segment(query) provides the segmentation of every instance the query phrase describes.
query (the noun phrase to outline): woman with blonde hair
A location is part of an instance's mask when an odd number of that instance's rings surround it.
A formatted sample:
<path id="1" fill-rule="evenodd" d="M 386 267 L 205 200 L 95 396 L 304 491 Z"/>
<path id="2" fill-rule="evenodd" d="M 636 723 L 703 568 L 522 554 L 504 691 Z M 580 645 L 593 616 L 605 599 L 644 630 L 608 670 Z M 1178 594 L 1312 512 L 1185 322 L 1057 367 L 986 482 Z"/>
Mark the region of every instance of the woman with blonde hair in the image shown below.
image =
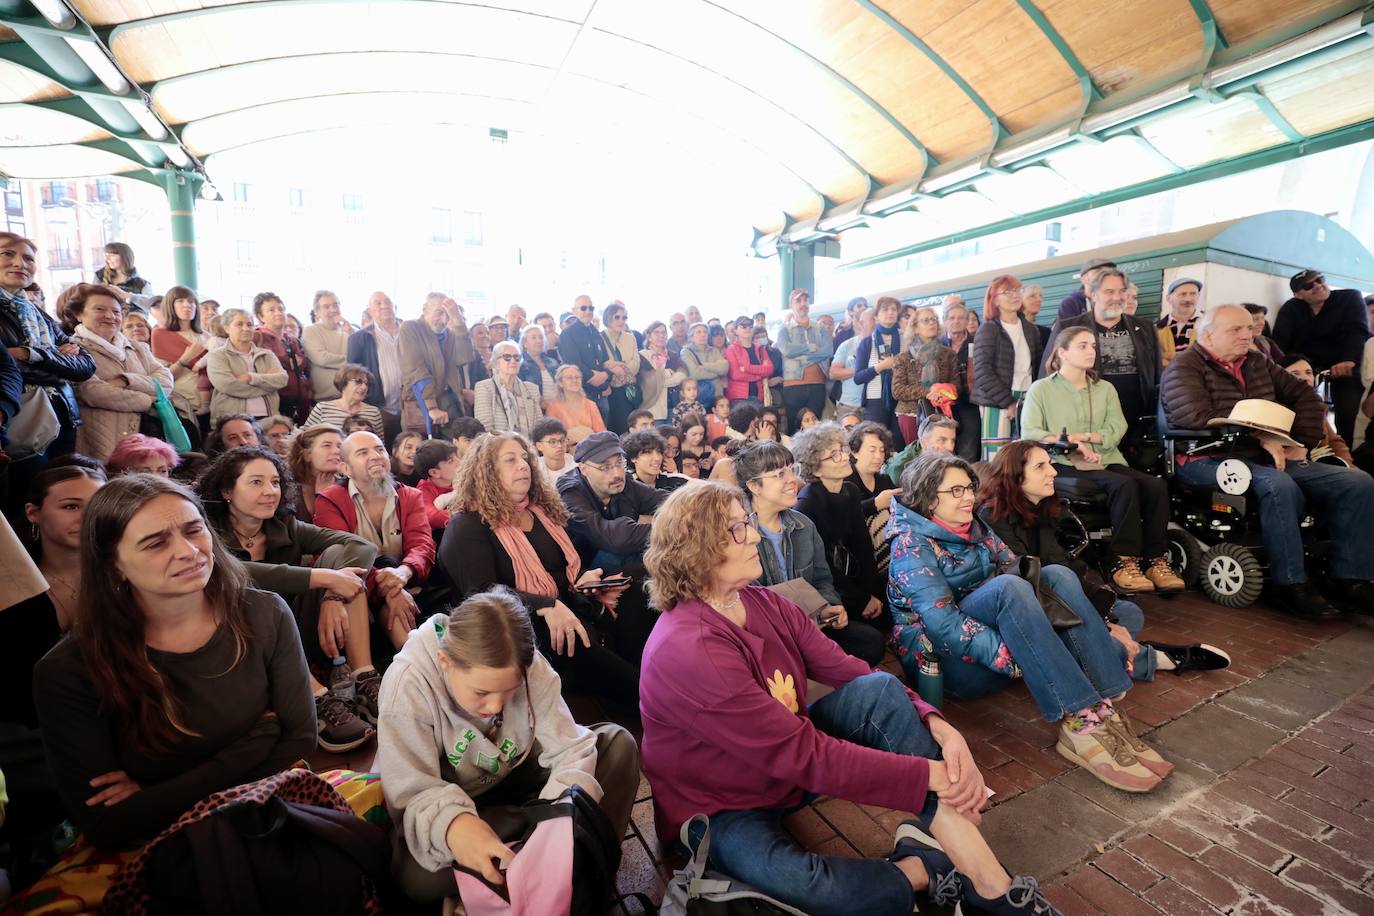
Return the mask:
<path id="1" fill-rule="evenodd" d="M 567 429 L 568 444 L 573 445 L 594 432 L 606 431 L 606 427 L 596 403 L 584 394 L 582 370 L 572 362 L 564 362 L 554 375 L 559 389 L 558 395 L 547 402 L 547 415 L 563 422 Z"/>
<path id="2" fill-rule="evenodd" d="M 817 916 L 840 916 L 862 910 L 880 916 L 910 915 L 920 896 L 940 906 L 962 901 L 964 912 L 1007 914 L 1017 912 L 1054 913 L 1030 878 L 1008 876 L 977 829 L 987 790 L 963 736 L 888 672 L 876 672 L 826 639 L 801 608 L 753 582 L 760 578 L 759 533 L 734 487 L 706 481 L 678 489 L 658 508 L 647 555 L 650 601 L 663 612 L 644 652 L 641 686 L 644 767 L 653 791 L 656 828 L 665 847 L 681 835 L 690 847 L 703 842 L 699 813 L 709 817 L 711 865 L 783 902 Z M 820 794 L 919 814 L 898 828 L 894 851 L 886 858 L 854 858 L 806 852 L 786 833 L 782 818 Z M 810 704 L 806 693 L 811 678 L 835 690 Z M 944 852 L 921 840 L 932 833 Z"/>
<path id="3" fill-rule="evenodd" d="M 474 416 L 487 430 L 493 432 L 514 431 L 528 438 L 534 426 L 542 416 L 539 386 L 520 378 L 521 353 L 519 345 L 513 341 L 503 340 L 493 346 L 490 367 L 490 377 L 477 383 L 474 390 Z"/>
<path id="4" fill-rule="evenodd" d="M 383 679 L 377 766 L 391 817 L 401 828 L 397 880 L 404 893 L 418 903 L 459 896 L 455 865 L 501 885 L 500 867 L 510 862 L 514 855 L 483 817 L 483 810 L 496 805 L 519 805 L 538 799 L 553 800 L 575 785 L 600 805 L 617 837 L 625 836 L 639 783 L 639 754 L 632 736 L 620 725 L 602 724 L 588 728 L 576 723 L 560 695 L 560 678 L 536 648 L 530 617 L 515 595 L 502 588 L 471 595 L 448 614 L 436 614 L 413 630 Z"/>
<path id="5" fill-rule="evenodd" d="M 437 557 L 461 596 L 501 585 L 512 588 L 531 616 L 541 652 L 567 681 L 571 690 L 606 697 L 633 713 L 638 701 L 638 673 L 634 665 L 604 646 L 607 638 L 615 636 L 615 611 L 626 586 L 583 594 L 579 588 L 602 578 L 602 569 L 585 570 L 566 530 L 569 513 L 559 495 L 540 472 L 536 453 L 523 437 L 509 432 L 481 436 L 469 449 L 455 479 L 454 514 L 445 530 Z"/>
<path id="6" fill-rule="evenodd" d="M 958 375 L 957 356 L 952 349 L 941 342 L 942 331 L 937 313 L 932 307 L 920 307 L 913 312 L 903 334 L 902 349 L 894 364 L 891 384 L 898 424 L 906 443 L 917 442 L 920 421 L 938 409 L 933 405 L 939 397 L 935 386 L 943 384 L 952 387 L 957 396 Z"/>

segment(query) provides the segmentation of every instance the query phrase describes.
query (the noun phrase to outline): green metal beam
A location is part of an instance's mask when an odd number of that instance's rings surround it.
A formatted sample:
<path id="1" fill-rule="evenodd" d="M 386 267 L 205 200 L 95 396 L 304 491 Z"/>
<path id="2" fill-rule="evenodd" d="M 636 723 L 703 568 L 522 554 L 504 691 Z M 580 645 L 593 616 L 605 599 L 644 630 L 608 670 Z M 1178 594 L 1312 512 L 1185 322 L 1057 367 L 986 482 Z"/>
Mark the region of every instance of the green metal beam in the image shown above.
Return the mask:
<path id="1" fill-rule="evenodd" d="M 1195 84 L 1200 82 L 1212 65 L 1216 52 L 1227 47 L 1227 42 L 1206 0 L 1189 0 L 1191 6 L 1200 23 L 1203 34 L 1203 47 L 1201 57 L 1192 80 Z"/>
<path id="2" fill-rule="evenodd" d="M 1032 0 L 1017 0 L 1018 4 L 1060 54 L 1066 64 L 1079 81 L 1082 97 L 1082 112 L 1086 113 L 1090 105 L 1105 97 L 1095 83 L 1090 72 L 1082 63 L 1067 42 Z"/>
<path id="3" fill-rule="evenodd" d="M 1227 95 L 1226 98 L 1243 98 L 1251 101 L 1290 142 L 1299 142 L 1305 138 L 1277 108 L 1272 101 L 1259 87 L 1252 89 L 1244 90 Z"/>
<path id="4" fill-rule="evenodd" d="M 988 119 L 992 135 L 988 147 L 989 151 L 994 149 L 1000 140 L 1008 133 L 995 112 L 960 74 L 941 56 L 902 23 L 871 0 L 854 0 L 863 8 L 881 20 L 934 63 L 966 96 Z"/>
<path id="5" fill-rule="evenodd" d="M 1179 173 L 1046 208 L 982 226 L 972 228 L 840 265 L 839 270 L 854 270 L 950 245 L 1104 206 L 1109 206 L 1140 197 L 1291 160 L 1306 155 L 1374 138 L 1374 118 L 1364 122 L 1249 154 L 1239 158 L 1183 170 Z"/>
<path id="6" fill-rule="evenodd" d="M 167 195 L 171 217 L 174 276 L 177 284 L 196 290 L 198 284 L 195 242 L 194 209 L 199 190 L 204 180 L 200 175 L 175 172 L 163 172 L 161 176 L 163 188 Z"/>

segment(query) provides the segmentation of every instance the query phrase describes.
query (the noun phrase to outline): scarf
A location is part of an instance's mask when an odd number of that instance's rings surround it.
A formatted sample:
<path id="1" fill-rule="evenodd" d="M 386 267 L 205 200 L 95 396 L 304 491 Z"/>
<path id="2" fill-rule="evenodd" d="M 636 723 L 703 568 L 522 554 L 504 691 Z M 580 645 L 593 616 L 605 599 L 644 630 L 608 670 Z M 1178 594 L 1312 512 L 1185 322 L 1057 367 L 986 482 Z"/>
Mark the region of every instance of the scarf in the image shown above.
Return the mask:
<path id="1" fill-rule="evenodd" d="M 44 320 L 39 309 L 24 296 L 11 294 L 0 289 L 0 305 L 16 317 L 24 336 L 23 346 L 53 348 L 55 345 L 50 325 Z"/>
<path id="2" fill-rule="evenodd" d="M 89 350 L 98 349 L 121 364 L 125 364 L 130 350 L 134 349 L 131 343 L 122 333 L 117 331 L 114 341 L 108 341 L 88 329 L 83 325 L 77 324 L 72 336 L 79 339 L 82 346 Z"/>
<path id="3" fill-rule="evenodd" d="M 922 343 L 919 339 L 912 342 L 909 351 L 919 368 L 921 384 L 928 389 L 941 380 L 939 372 L 939 352 L 943 347 L 938 338 L 933 338 L 929 341 Z"/>
<path id="4" fill-rule="evenodd" d="M 880 325 L 876 327 L 872 337 L 872 347 L 869 358 L 870 367 L 886 356 L 899 353 L 901 349 L 900 338 L 900 330 L 895 323 L 891 328 L 885 328 Z M 889 370 L 878 373 L 865 388 L 865 400 L 881 400 L 890 411 L 895 405 L 891 392 L 891 380 L 892 372 Z"/>
<path id="5" fill-rule="evenodd" d="M 557 599 L 560 591 L 554 579 L 542 565 L 526 533 L 513 523 L 493 527 L 499 541 L 511 558 L 515 573 L 515 586 L 518 591 Z M 514 507 L 530 511 L 554 540 L 559 544 L 567 561 L 567 581 L 571 586 L 581 574 L 580 560 L 565 529 L 553 523 L 541 507 L 530 503 L 528 495 Z"/>
<path id="6" fill-rule="evenodd" d="M 511 389 L 497 379 L 492 380 L 497 393 L 498 401 L 509 423 L 509 429 L 529 438 L 531 431 L 527 415 L 523 407 L 524 383 L 517 375 L 515 382 L 519 390 Z"/>

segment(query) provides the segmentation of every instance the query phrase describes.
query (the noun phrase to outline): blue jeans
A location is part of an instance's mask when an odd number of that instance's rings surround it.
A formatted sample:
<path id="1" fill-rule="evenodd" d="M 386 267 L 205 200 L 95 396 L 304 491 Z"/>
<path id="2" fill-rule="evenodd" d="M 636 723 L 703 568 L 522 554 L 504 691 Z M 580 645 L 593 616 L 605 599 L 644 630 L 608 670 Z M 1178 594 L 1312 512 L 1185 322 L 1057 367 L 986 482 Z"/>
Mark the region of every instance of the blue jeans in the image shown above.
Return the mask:
<path id="1" fill-rule="evenodd" d="M 874 916 L 908 916 L 916 900 L 909 881 L 896 865 L 881 859 L 861 859 L 812 853 L 801 849 L 783 827 L 782 818 L 793 809 L 773 808 L 718 812 L 710 816 L 711 843 L 709 857 L 712 865 L 727 875 L 751 885 L 769 896 L 816 916 L 849 916 L 860 909 Z M 900 681 L 889 673 L 876 672 L 858 678 L 808 707 L 813 726 L 834 738 L 897 754 L 938 759 L 941 751 L 916 711 Z M 927 795 L 927 811 L 934 811 L 933 796 Z M 693 846 L 700 840 L 699 830 L 692 833 Z"/>
<path id="2" fill-rule="evenodd" d="M 1132 601 L 1118 600 L 1112 608 L 1119 624 L 1128 631 L 1132 639 L 1138 640 L 1144 624 L 1144 611 Z M 1155 652 L 1152 648 L 1142 645 L 1134 660 L 1130 676 L 1133 681 L 1153 681 L 1156 670 Z M 1126 649 L 1117 641 L 1123 665 L 1126 661 Z"/>
<path id="3" fill-rule="evenodd" d="M 1374 581 L 1374 539 L 1367 534 L 1367 521 L 1374 517 L 1374 478 L 1360 470 L 1312 462 L 1288 463 L 1284 471 L 1246 461 L 1253 475 L 1252 489 L 1259 501 L 1259 526 L 1267 556 L 1271 581 L 1276 585 L 1291 585 L 1307 581 L 1300 524 L 1308 497 L 1320 504 L 1324 521 L 1329 526 L 1332 545 L 1330 572 L 1336 578 Z M 1184 463 L 1178 470 L 1178 477 L 1189 486 L 1214 486 L 1218 460 L 1206 459 Z"/>
<path id="4" fill-rule="evenodd" d="M 1084 594 L 1076 574 L 1065 566 L 1043 566 L 1040 580 L 1077 613 L 1083 623 L 1057 632 L 1050 624 L 1030 583 L 1013 575 L 999 575 L 988 580 L 959 602 L 959 611 L 997 631 L 1023 672 L 1023 677 L 1046 720 L 1052 722 L 1128 691 L 1131 683 L 1125 671 L 1124 647 L 1111 637 L 1103 619 Z M 975 698 L 1006 687 L 1009 677 L 978 664 L 945 657 L 944 690 L 954 697 Z"/>

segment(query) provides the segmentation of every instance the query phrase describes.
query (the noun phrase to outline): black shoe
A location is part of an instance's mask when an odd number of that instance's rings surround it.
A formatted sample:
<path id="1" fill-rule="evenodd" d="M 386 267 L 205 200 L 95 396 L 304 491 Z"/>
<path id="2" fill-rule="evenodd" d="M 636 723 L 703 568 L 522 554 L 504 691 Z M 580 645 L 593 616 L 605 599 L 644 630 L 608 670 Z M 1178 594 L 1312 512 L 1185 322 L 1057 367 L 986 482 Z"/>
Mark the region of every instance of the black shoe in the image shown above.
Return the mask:
<path id="1" fill-rule="evenodd" d="M 982 898 L 974 889 L 970 881 L 964 882 L 961 910 L 965 915 L 982 914 L 989 916 L 1016 916 L 1020 914 L 1033 914 L 1037 916 L 1063 916 L 1062 912 L 1057 909 L 1042 895 L 1034 878 L 1027 876 L 1016 876 L 1012 881 L 1010 888 L 1001 896 L 993 900 Z"/>
<path id="2" fill-rule="evenodd" d="M 963 895 L 963 879 L 947 855 L 917 821 L 908 821 L 897 827 L 895 848 L 887 860 L 894 863 L 909 857 L 917 857 L 925 867 L 929 883 L 924 893 L 935 906 L 954 907 Z"/>
<path id="3" fill-rule="evenodd" d="M 362 718 L 358 716 L 354 702 L 330 693 L 315 698 L 318 731 L 317 744 L 322 750 L 338 753 L 349 751 L 363 744 L 375 735 L 375 730 Z"/>
<path id="4" fill-rule="evenodd" d="M 1362 580 L 1346 579 L 1331 579 L 1329 583 L 1333 598 L 1338 605 L 1347 610 L 1370 614 L 1374 614 L 1374 583 Z"/>
<path id="5" fill-rule="evenodd" d="M 358 713 L 371 724 L 375 726 L 378 720 L 379 712 L 379 693 L 382 677 L 375 669 L 354 675 L 355 691 L 355 703 Z"/>
<path id="6" fill-rule="evenodd" d="M 1326 601 L 1310 582 L 1304 582 L 1288 585 L 1273 585 L 1273 597 L 1281 609 L 1297 617 L 1312 620 L 1328 620 L 1340 616 L 1340 611 Z"/>
<path id="7" fill-rule="evenodd" d="M 1177 675 L 1186 671 L 1217 670 L 1228 668 L 1232 662 L 1230 656 L 1222 649 L 1206 644 L 1176 645 L 1144 640 L 1142 644 L 1153 648 L 1167 656 L 1176 666 L 1169 671 Z"/>

